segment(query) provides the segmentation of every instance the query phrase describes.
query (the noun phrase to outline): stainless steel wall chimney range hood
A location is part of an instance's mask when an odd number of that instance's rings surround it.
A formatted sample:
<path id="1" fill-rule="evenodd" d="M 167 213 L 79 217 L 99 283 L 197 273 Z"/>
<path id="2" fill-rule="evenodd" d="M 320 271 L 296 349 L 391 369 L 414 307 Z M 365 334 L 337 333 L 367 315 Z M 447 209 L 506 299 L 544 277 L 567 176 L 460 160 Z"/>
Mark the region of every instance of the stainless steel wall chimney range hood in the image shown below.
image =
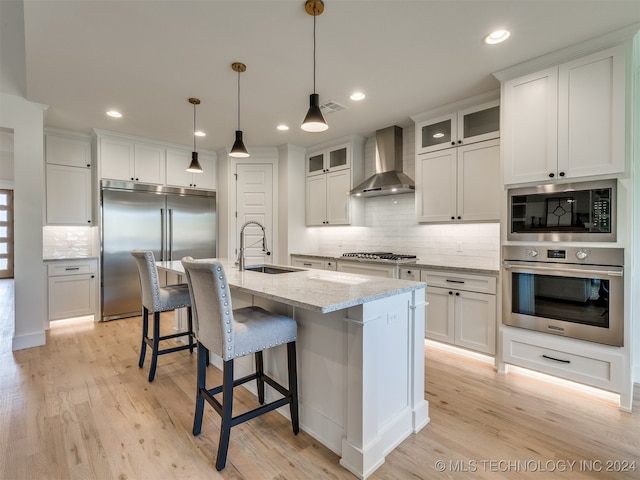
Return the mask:
<path id="1" fill-rule="evenodd" d="M 415 192 L 415 184 L 403 171 L 403 135 L 402 128 L 398 126 L 392 126 L 376 131 L 376 173 L 351 190 L 351 195 L 366 197 Z"/>

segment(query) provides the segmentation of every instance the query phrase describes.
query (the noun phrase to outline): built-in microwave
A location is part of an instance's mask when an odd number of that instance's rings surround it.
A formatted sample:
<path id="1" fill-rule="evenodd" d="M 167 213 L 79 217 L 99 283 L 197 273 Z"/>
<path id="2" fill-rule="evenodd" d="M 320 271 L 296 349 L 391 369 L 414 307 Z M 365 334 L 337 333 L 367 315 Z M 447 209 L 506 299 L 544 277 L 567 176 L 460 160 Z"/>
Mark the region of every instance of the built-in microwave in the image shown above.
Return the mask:
<path id="1" fill-rule="evenodd" d="M 508 190 L 508 240 L 547 241 L 616 242 L 616 215 L 617 179 L 608 180 L 514 188 Z"/>

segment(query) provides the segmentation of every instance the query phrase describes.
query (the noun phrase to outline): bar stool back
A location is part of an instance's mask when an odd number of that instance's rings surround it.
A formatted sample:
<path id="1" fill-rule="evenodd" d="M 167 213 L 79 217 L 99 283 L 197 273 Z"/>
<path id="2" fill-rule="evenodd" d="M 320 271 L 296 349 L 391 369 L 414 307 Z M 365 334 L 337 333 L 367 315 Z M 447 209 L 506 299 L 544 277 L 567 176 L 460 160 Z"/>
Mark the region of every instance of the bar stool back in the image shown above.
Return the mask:
<path id="1" fill-rule="evenodd" d="M 190 289 L 198 351 L 197 385 L 196 406 L 194 418 L 193 434 L 198 435 L 201 431 L 205 399 L 221 417 L 221 429 L 215 469 L 221 470 L 225 467 L 231 427 L 283 406 L 289 404 L 294 435 L 299 432 L 296 352 L 297 323 L 292 318 L 272 313 L 255 306 L 232 310 L 230 291 L 224 269 L 219 262 L 210 260 L 195 260 L 186 256 L 182 261 Z M 263 372 L 263 350 L 287 344 L 288 362 L 288 389 L 281 385 Z M 234 417 L 232 411 L 234 387 L 256 379 L 259 407 Z M 221 357 L 223 361 L 223 385 L 208 389 L 206 385 L 206 362 L 210 351 Z M 234 381 L 234 359 L 251 354 L 255 356 L 256 372 Z M 281 397 L 265 405 L 264 392 L 265 382 L 280 393 Z M 222 403 L 213 396 L 222 393 Z"/>
<path id="2" fill-rule="evenodd" d="M 194 335 L 192 325 L 191 300 L 187 284 L 178 284 L 161 287 L 159 282 L 157 269 L 153 252 L 146 250 L 134 250 L 130 251 L 136 262 L 139 274 L 143 309 L 142 320 L 142 337 L 139 365 L 141 369 L 144 363 L 147 344 L 152 348 L 152 357 L 148 380 L 153 382 L 155 375 L 158 356 L 187 349 L 192 353 L 194 348 Z M 188 331 L 162 336 L 160 334 L 160 313 L 186 307 L 187 307 L 188 319 Z M 184 336 L 188 336 L 188 344 L 164 349 L 159 348 L 161 341 Z M 153 337 L 149 337 L 148 333 L 149 327 L 148 323 L 149 312 L 153 312 Z"/>

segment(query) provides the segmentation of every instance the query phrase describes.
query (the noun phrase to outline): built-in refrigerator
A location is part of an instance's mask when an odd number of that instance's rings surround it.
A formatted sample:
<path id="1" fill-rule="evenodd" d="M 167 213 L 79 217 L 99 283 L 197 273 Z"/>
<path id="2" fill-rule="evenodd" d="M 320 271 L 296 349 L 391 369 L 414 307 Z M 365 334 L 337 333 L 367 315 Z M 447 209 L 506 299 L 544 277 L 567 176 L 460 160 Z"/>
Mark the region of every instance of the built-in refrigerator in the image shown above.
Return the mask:
<path id="1" fill-rule="evenodd" d="M 134 249 L 153 250 L 156 260 L 179 260 L 186 255 L 196 258 L 211 258 L 216 256 L 216 201 L 215 192 L 104 180 L 101 186 L 101 270 L 102 321 L 140 315 L 142 307 L 138 270 L 130 252 Z"/>

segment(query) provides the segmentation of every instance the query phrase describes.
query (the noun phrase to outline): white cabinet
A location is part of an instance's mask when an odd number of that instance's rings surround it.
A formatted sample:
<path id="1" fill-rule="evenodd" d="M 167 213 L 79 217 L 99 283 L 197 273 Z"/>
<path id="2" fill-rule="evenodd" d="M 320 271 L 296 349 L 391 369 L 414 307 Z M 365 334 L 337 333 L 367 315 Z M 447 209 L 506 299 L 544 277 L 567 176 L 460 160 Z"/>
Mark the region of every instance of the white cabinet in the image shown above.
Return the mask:
<path id="1" fill-rule="evenodd" d="M 459 346 L 494 356 L 496 340 L 496 278 L 492 276 L 426 270 L 421 273 L 421 280 L 427 283 L 427 317 L 425 329 L 425 334 L 427 338 Z"/>
<path id="2" fill-rule="evenodd" d="M 191 152 L 186 150 L 167 149 L 166 156 L 166 184 L 172 186 L 197 188 L 201 189 L 212 190 L 216 190 L 216 159 L 215 155 L 211 155 L 199 153 L 198 160 L 203 170 L 203 173 L 193 173 L 185 171 L 191 161 Z"/>
<path id="3" fill-rule="evenodd" d="M 621 392 L 623 388 L 624 357 L 619 348 L 555 336 L 551 335 L 517 328 L 502 327 L 503 362 L 528 368 L 548 374 L 611 391 Z"/>
<path id="4" fill-rule="evenodd" d="M 500 136 L 500 113 L 499 100 L 495 99 L 481 104 L 472 106 L 455 112 L 433 118 L 421 120 L 425 115 L 415 117 L 416 123 L 416 154 L 423 154 L 460 145 L 497 138 Z"/>
<path id="5" fill-rule="evenodd" d="M 503 118 L 502 135 L 504 162 L 504 184 L 510 184 L 545 181 L 625 172 L 625 53 L 623 45 L 595 53 L 540 71 L 505 81 L 503 85 Z"/>
<path id="6" fill-rule="evenodd" d="M 85 226 L 92 225 L 91 146 L 89 138 L 55 133 L 45 132 L 46 187 L 46 225 L 80 225 Z"/>
<path id="7" fill-rule="evenodd" d="M 296 267 L 307 268 L 336 271 L 337 267 L 337 262 L 334 260 L 318 258 L 319 257 L 303 257 L 292 255 L 291 265 Z"/>
<path id="8" fill-rule="evenodd" d="M 347 143 L 326 148 L 316 149 L 306 155 L 306 171 L 308 176 L 331 172 L 350 168 L 351 164 L 351 145 L 348 143 Z"/>
<path id="9" fill-rule="evenodd" d="M 96 314 L 97 298 L 97 259 L 83 259 L 81 260 L 56 261 L 48 263 L 48 320 L 55 320 Z"/>
<path id="10" fill-rule="evenodd" d="M 46 165 L 46 224 L 51 225 L 77 225 L 88 226 L 92 225 L 92 206 L 91 173 L 90 169 L 65 166 L 61 165 Z"/>
<path id="11" fill-rule="evenodd" d="M 500 217 L 500 203 L 502 187 L 500 180 L 500 141 L 496 139 L 448 149 L 417 156 L 416 167 L 416 209 L 419 222 L 484 221 L 498 221 Z"/>
<path id="12" fill-rule="evenodd" d="M 420 278 L 421 274 L 420 270 L 414 267 L 402 267 L 399 271 L 399 278 L 401 279 L 415 281 L 421 281 Z"/>
<path id="13" fill-rule="evenodd" d="M 163 147 L 149 143 L 136 142 L 123 137 L 100 136 L 98 140 L 98 149 L 100 157 L 100 178 L 156 184 L 164 184 L 166 178 L 165 151 Z"/>
<path id="14" fill-rule="evenodd" d="M 387 265 L 344 260 L 339 260 L 337 263 L 337 271 L 365 275 L 389 278 L 398 278 L 398 269 L 397 265 Z"/>
<path id="15" fill-rule="evenodd" d="M 362 170 L 364 138 L 353 136 L 350 142 L 314 150 L 307 157 L 306 197 L 305 201 L 306 221 L 307 226 L 339 225 L 347 225 L 361 222 L 356 203 L 360 200 L 351 198 L 350 193 L 355 179 L 359 180 Z"/>

